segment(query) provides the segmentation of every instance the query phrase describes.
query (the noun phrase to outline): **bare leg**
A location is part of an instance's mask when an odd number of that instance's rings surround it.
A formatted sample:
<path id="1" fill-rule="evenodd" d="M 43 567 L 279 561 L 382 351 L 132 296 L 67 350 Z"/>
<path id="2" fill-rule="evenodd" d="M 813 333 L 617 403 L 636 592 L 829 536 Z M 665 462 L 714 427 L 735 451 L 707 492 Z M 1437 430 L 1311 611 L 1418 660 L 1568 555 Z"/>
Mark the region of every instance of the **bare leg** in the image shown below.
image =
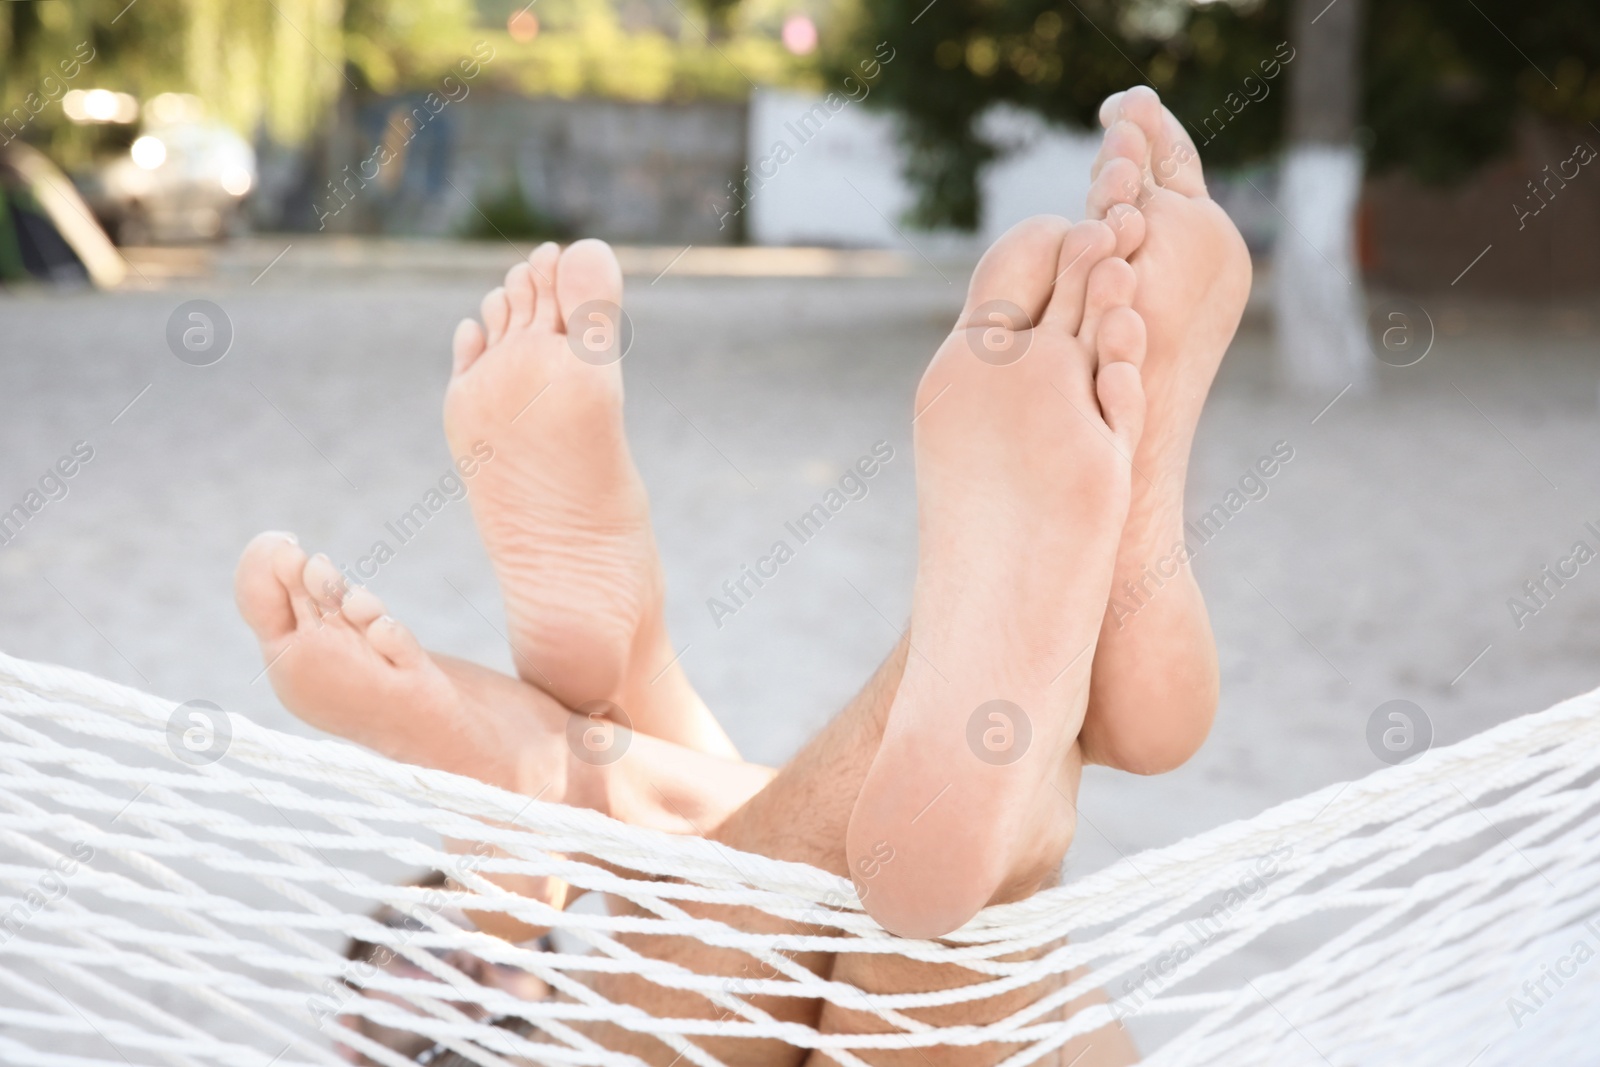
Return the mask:
<path id="1" fill-rule="evenodd" d="M 681 748 L 641 734 L 626 735 L 626 754 L 611 764 L 576 759 L 566 732 L 572 715 L 534 687 L 466 662 L 425 654 L 400 624 L 388 619 L 382 639 L 372 631 L 383 610 L 368 594 L 344 601 L 310 591 L 324 589 L 326 560 L 310 561 L 290 540 L 269 534 L 253 542 L 239 568 L 239 603 L 261 638 L 275 686 L 287 705 L 303 718 L 399 758 L 467 773 L 528 794 L 603 811 L 625 821 L 670 832 L 707 834 L 737 849 L 810 864 L 845 875 L 844 834 L 850 811 L 882 734 L 885 717 L 904 668 L 908 647 L 902 641 L 849 707 L 781 773 Z M 900 987 L 930 989 L 969 978 L 948 968 L 885 963 L 864 957 L 834 958 L 817 954 L 797 958 L 801 964 L 878 992 Z M 767 975 L 752 957 L 679 938 L 633 938 L 635 948 L 700 972 L 738 979 Z M 717 1018 L 722 1012 L 702 997 L 665 991 L 634 976 L 605 976 L 596 986 L 612 1000 L 664 1014 Z M 705 1045 L 731 1065 L 799 1066 L 807 1052 L 775 1042 L 712 1040 Z M 834 1030 L 859 1030 L 866 1021 L 811 1001 L 790 998 L 757 1001 L 776 1017 Z M 676 1055 L 656 1040 L 597 1026 L 594 1033 L 608 1045 L 665 1065 Z M 778 934 L 808 932 L 753 910 L 701 912 L 746 929 Z M 497 913 L 472 915 L 485 930 L 518 942 L 542 933 Z M 1010 1001 L 972 1005 L 944 1016 L 952 1022 L 993 1020 L 1016 1009 Z M 568 887 L 525 879 L 507 888 L 560 905 Z M 985 1064 L 1001 1050 L 960 1050 L 963 1064 Z M 457 747 L 440 748 L 438 737 L 457 738 Z"/>
<path id="2" fill-rule="evenodd" d="M 710 837 L 738 850 L 811 865 L 845 876 L 844 834 L 852 806 L 882 734 L 883 722 L 904 668 L 908 645 L 902 640 L 850 704 L 762 791 L 718 826 L 706 828 Z M 712 947 L 688 938 L 628 937 L 624 942 L 643 954 L 677 963 L 695 973 L 726 976 L 732 985 L 742 979 L 771 976 L 762 963 L 746 953 Z M 597 975 L 592 985 L 611 1001 L 639 1006 L 654 1016 L 718 1019 L 726 1013 L 701 995 L 665 989 L 635 975 Z M 798 1067 L 806 1060 L 806 1051 L 779 1042 L 712 1038 L 697 1042 L 731 1067 Z M 609 1047 L 666 1067 L 677 1055 L 657 1039 L 608 1026 L 596 1026 L 590 1034 Z M 749 931 L 779 935 L 823 932 L 783 922 L 757 909 L 685 908 Z M 749 997 L 750 1002 L 781 1020 L 818 1026 L 822 1006 L 813 999 Z M 792 958 L 815 973 L 824 974 L 833 966 L 832 956 L 799 953 Z"/>
<path id="3" fill-rule="evenodd" d="M 714 830 L 711 837 L 739 850 L 811 865 L 841 876 L 849 875 L 844 840 L 850 813 L 880 741 L 888 712 L 906 665 L 909 644 L 903 639 L 851 703 L 763 790 Z M 938 989 L 978 980 L 978 976 L 950 967 L 865 956 L 794 955 L 800 965 L 871 992 Z M 742 952 L 714 948 L 685 938 L 627 938 L 628 945 L 649 956 L 670 960 L 698 973 L 727 976 L 734 985 L 743 977 L 773 977 L 764 965 Z M 597 976 L 594 987 L 612 1001 L 640 1006 L 654 1015 L 718 1019 L 726 1014 L 702 996 L 664 989 L 631 974 Z M 825 1067 L 832 1059 L 773 1041 L 713 1038 L 697 1042 L 731 1067 Z M 749 997 L 750 1002 L 782 1020 L 804 1023 L 828 1032 L 871 1032 L 882 1025 L 871 1017 L 808 999 Z M 1084 1067 L 1112 1067 L 1137 1061 L 1132 1044 L 1120 1030 L 1108 1028 L 1065 1045 L 1061 1062 Z M 1003 997 L 921 1014 L 947 1025 L 995 1022 L 1049 991 L 1043 984 Z M 1015 1048 L 940 1048 L 862 1056 L 870 1062 L 913 1065 L 920 1061 L 974 1067 L 997 1063 Z M 658 1040 L 612 1027 L 595 1027 L 590 1033 L 609 1047 L 666 1067 L 677 1056 Z M 755 909 L 700 908 L 695 912 L 750 931 L 781 935 L 826 932 L 789 924 Z M 1049 868 L 1028 873 L 1012 883 L 1013 896 L 1026 897 L 1053 878 L 1063 854 L 1058 852 Z M 1074 756 L 1068 784 L 1075 800 L 1079 762 Z M 1065 1018 L 1088 1004 L 1087 1000 L 1062 1009 Z M 868 872 L 854 871 L 858 885 Z"/>

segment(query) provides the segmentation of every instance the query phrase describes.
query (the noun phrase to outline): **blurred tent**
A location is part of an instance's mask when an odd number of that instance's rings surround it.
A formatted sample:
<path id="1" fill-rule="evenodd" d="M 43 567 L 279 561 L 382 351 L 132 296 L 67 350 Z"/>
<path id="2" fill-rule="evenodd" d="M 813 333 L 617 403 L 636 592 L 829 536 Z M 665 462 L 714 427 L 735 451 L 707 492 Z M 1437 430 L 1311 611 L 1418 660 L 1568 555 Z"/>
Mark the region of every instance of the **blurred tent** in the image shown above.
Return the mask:
<path id="1" fill-rule="evenodd" d="M 0 150 L 0 284 L 12 284 L 30 279 L 59 284 L 92 284 L 103 288 L 117 286 L 127 274 L 127 265 L 67 177 L 39 151 L 15 141 Z"/>

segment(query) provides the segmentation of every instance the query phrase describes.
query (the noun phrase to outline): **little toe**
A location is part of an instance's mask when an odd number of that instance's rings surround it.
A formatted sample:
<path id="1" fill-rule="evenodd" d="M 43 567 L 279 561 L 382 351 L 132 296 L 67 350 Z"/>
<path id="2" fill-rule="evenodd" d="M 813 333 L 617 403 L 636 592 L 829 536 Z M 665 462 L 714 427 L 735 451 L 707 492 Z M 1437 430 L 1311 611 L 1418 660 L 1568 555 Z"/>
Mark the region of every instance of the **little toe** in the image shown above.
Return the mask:
<path id="1" fill-rule="evenodd" d="M 452 343 L 452 375 L 459 375 L 467 370 L 485 350 L 486 344 L 483 328 L 474 320 L 468 318 L 460 321 L 454 332 Z"/>
<path id="2" fill-rule="evenodd" d="M 365 631 L 372 648 L 397 668 L 410 668 L 422 664 L 427 654 L 410 630 L 389 615 L 382 615 L 372 622 Z"/>
<path id="3" fill-rule="evenodd" d="M 330 558 L 321 552 L 309 557 L 303 572 L 303 580 L 308 594 L 321 612 L 325 615 L 338 612 L 348 591 L 348 584 Z"/>
<path id="4" fill-rule="evenodd" d="M 346 619 L 358 630 L 365 632 L 373 622 L 387 613 L 386 605 L 378 596 L 365 587 L 354 587 L 346 597 L 340 610 Z"/>
<path id="5" fill-rule="evenodd" d="M 536 248 L 529 257 L 528 264 L 536 295 L 533 322 L 534 328 L 553 331 L 559 329 L 555 279 L 561 254 L 560 247 L 554 242 L 545 242 Z"/>
<path id="6" fill-rule="evenodd" d="M 1052 294 L 1051 281 L 1058 273 L 1063 241 L 1073 227 L 1065 218 L 1041 214 L 1014 225 L 987 250 L 974 271 L 958 329 L 987 328 L 1002 325 L 1016 331 L 1030 329 L 1042 319 Z M 1010 322 L 1019 314 L 1024 321 Z M 996 317 L 1008 320 L 1003 323 L 996 322 Z"/>
<path id="7" fill-rule="evenodd" d="M 1098 263 L 1090 272 L 1085 295 L 1083 320 L 1078 331 L 1078 340 L 1089 352 L 1098 356 L 1100 327 L 1105 317 L 1112 309 L 1127 306 L 1131 303 L 1136 289 L 1136 277 L 1130 265 L 1124 259 L 1108 258 Z"/>
<path id="8" fill-rule="evenodd" d="M 528 261 L 519 261 L 508 270 L 504 283 L 505 294 L 510 310 L 508 329 L 524 328 L 533 321 L 536 312 L 535 281 Z"/>
<path id="9" fill-rule="evenodd" d="M 1088 220 L 1072 225 L 1062 242 L 1058 260 L 1050 273 L 1054 286 L 1045 319 L 1068 334 L 1077 334 L 1083 321 L 1086 288 L 1092 270 L 1115 252 L 1117 236 L 1106 222 Z"/>
<path id="10" fill-rule="evenodd" d="M 296 618 L 288 589 L 278 579 L 274 564 L 275 557 L 284 546 L 295 544 L 292 535 L 279 532 L 265 532 L 252 539 L 242 553 L 235 575 L 235 598 L 242 617 L 262 642 L 274 642 L 285 636 L 295 628 Z"/>
<path id="11" fill-rule="evenodd" d="M 483 320 L 489 345 L 496 344 L 503 336 L 508 326 L 510 317 L 510 307 L 504 286 L 499 286 L 487 293 L 481 302 L 480 313 Z"/>

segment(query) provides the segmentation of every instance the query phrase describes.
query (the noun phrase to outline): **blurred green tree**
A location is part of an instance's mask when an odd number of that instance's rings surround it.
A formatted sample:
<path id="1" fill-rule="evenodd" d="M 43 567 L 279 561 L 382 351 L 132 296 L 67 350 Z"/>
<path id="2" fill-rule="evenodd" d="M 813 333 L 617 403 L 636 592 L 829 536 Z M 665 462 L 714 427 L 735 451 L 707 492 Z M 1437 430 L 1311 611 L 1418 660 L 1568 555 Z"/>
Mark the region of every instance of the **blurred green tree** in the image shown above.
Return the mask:
<path id="1" fill-rule="evenodd" d="M 328 113 L 345 94 L 430 88 L 481 39 L 496 50 L 489 80 L 530 94 L 656 101 L 703 97 L 742 98 L 753 84 L 818 84 L 818 57 L 790 55 L 777 38 L 789 0 L 707 0 L 702 4 L 638 5 L 612 0 L 542 0 L 536 7 L 519 0 L 273 0 L 269 3 L 196 0 L 76 0 L 71 2 L 0 2 L 0 123 L 13 114 L 12 133 L 21 128 L 69 167 L 83 161 L 95 132 L 69 125 L 56 104 L 67 89 L 101 87 L 146 99 L 165 90 L 195 93 L 215 116 L 250 136 L 260 132 L 279 144 L 298 145 L 325 124 Z M 508 33 L 507 18 L 518 10 L 534 13 L 532 36 Z M 81 55 L 93 56 L 72 79 L 63 79 L 61 65 Z M 847 0 L 806 0 L 820 7 Z"/>
<path id="2" fill-rule="evenodd" d="M 391 88 L 408 77 L 443 69 L 455 56 L 469 26 L 471 0 L 278 0 L 265 4 L 241 4 L 218 0 L 87 0 L 81 3 L 8 3 L 0 6 L 0 101 L 8 115 L 20 106 L 30 112 L 31 137 L 49 142 L 55 154 L 70 161 L 87 137 L 63 122 L 59 108 L 33 108 L 29 102 L 52 104 L 70 88 L 112 88 L 144 99 L 168 90 L 200 95 L 215 116 L 246 132 L 261 129 L 279 143 L 297 144 L 315 129 L 332 100 L 361 81 L 376 89 Z M 89 57 L 71 79 L 64 76 L 63 60 Z"/>
<path id="3" fill-rule="evenodd" d="M 1286 0 L 873 0 L 864 0 L 844 41 L 830 51 L 841 72 L 879 40 L 888 40 L 899 52 L 869 101 L 900 116 L 910 176 L 918 193 L 914 222 L 969 229 L 978 223 L 978 172 L 1000 149 L 985 137 L 979 119 L 993 105 L 1010 104 L 1065 125 L 1092 127 L 1098 102 L 1111 92 L 1142 82 L 1156 88 L 1193 134 L 1209 164 L 1231 165 L 1264 158 L 1284 145 L 1286 87 L 1281 81 L 1234 113 L 1230 102 L 1246 98 L 1245 81 L 1290 38 Z M 1370 170 L 1402 168 L 1430 182 L 1453 181 L 1508 147 L 1518 115 L 1531 114 L 1573 124 L 1600 121 L 1600 6 L 1586 0 L 1374 0 L 1362 34 L 1359 142 Z M 1218 109 L 1228 110 L 1225 132 L 1219 130 Z"/>

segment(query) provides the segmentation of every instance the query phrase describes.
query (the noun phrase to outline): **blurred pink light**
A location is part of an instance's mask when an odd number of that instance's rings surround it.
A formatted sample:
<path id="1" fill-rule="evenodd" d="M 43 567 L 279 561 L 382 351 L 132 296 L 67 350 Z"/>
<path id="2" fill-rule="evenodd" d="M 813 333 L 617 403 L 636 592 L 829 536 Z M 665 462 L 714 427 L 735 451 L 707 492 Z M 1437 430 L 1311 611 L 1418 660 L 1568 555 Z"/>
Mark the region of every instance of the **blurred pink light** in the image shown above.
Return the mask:
<path id="1" fill-rule="evenodd" d="M 818 36 L 816 27 L 809 15 L 797 14 L 787 17 L 782 30 L 782 41 L 786 49 L 796 55 L 807 55 L 817 48 Z"/>
<path id="2" fill-rule="evenodd" d="M 519 43 L 529 43 L 537 37 L 540 28 L 538 18 L 525 8 L 512 14 L 508 19 L 508 31 L 513 40 Z"/>

